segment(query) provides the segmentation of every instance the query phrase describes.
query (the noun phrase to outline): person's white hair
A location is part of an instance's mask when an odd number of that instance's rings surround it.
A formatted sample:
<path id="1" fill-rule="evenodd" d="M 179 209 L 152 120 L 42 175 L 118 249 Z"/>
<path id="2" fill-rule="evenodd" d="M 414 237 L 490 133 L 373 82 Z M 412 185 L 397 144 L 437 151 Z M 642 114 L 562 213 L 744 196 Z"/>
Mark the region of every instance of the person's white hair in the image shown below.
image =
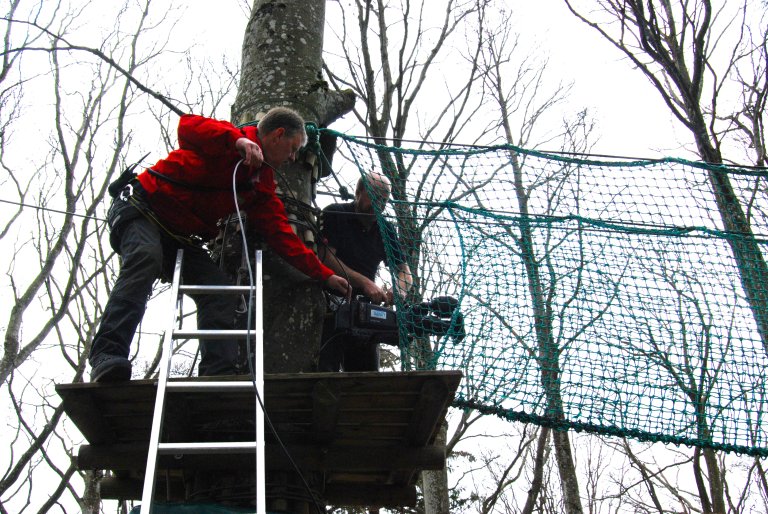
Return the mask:
<path id="1" fill-rule="evenodd" d="M 376 172 L 371 172 L 358 180 L 357 187 L 359 191 L 362 188 L 366 185 L 368 185 L 375 191 L 380 194 L 385 191 L 388 195 L 391 191 L 391 182 L 386 176 Z"/>

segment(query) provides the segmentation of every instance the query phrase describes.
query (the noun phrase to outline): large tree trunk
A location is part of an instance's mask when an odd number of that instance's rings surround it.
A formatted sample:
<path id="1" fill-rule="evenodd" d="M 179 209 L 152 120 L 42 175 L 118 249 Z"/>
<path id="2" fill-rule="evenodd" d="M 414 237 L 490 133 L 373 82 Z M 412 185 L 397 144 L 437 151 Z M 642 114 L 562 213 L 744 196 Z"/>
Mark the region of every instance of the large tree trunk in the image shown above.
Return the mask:
<path id="1" fill-rule="evenodd" d="M 256 121 L 273 106 L 287 106 L 297 111 L 308 121 L 324 127 L 352 109 L 355 95 L 330 93 L 321 75 L 325 0 L 297 0 L 285 1 L 257 0 L 254 4 L 243 41 L 241 81 L 231 115 L 232 122 L 239 125 Z M 291 373 L 313 371 L 320 341 L 325 305 L 321 285 L 290 266 L 268 247 L 264 247 L 263 327 L 265 336 L 264 367 L 266 373 Z M 300 221 L 294 228 L 302 239 L 311 247 L 314 240 L 312 228 L 317 222 L 310 208 L 319 176 L 316 155 L 307 150 L 296 162 L 279 170 L 275 177 L 290 219 Z M 267 509 L 283 512 L 310 512 L 311 498 L 283 498 L 268 488 Z M 278 489 L 298 482 L 293 474 L 281 473 L 266 479 Z M 310 476 L 305 476 L 311 487 L 319 483 Z M 251 478 L 251 470 L 239 472 L 246 478 Z"/>
<path id="2" fill-rule="evenodd" d="M 325 0 L 256 0 L 244 38 L 243 46 L 241 79 L 236 100 L 232 108 L 232 123 L 244 123 L 258 119 L 259 115 L 272 107 L 281 105 L 291 107 L 299 112 L 308 120 L 324 127 L 352 110 L 355 98 L 352 92 L 337 93 L 329 91 L 327 84 L 322 77 L 322 48 L 325 8 Z"/>
<path id="3" fill-rule="evenodd" d="M 241 80 L 236 100 L 232 108 L 232 123 L 241 124 L 258 120 L 263 113 L 275 106 L 288 106 L 303 115 L 307 121 L 324 127 L 352 109 L 355 95 L 331 93 L 322 78 L 322 48 L 325 8 L 325 0 L 300 0 L 284 1 L 256 0 L 243 41 Z M 324 311 L 324 300 L 320 285 L 295 270 L 269 249 L 265 247 L 264 280 L 264 300 L 265 370 L 269 372 L 296 372 L 312 370 L 318 349 Z M 284 196 L 290 218 L 315 224 L 316 220 L 308 208 L 313 200 L 318 176 L 315 155 L 307 153 L 291 166 L 284 167 L 276 177 L 279 190 Z M 303 227 L 296 232 L 310 245 L 314 240 L 312 231 Z"/>

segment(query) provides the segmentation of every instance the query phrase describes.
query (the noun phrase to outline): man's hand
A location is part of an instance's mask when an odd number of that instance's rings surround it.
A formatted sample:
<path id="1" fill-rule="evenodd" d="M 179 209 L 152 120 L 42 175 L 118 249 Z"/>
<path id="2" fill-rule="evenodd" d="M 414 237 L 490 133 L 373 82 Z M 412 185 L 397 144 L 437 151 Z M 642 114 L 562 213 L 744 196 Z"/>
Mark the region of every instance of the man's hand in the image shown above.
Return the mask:
<path id="1" fill-rule="evenodd" d="M 326 280 L 325 285 L 329 288 L 341 293 L 348 301 L 351 297 L 352 290 L 347 280 L 339 275 L 332 275 Z"/>
<path id="2" fill-rule="evenodd" d="M 361 284 L 361 289 L 364 295 L 370 299 L 372 303 L 379 304 L 385 303 L 387 300 L 387 296 L 386 291 L 381 288 L 374 282 L 366 278 L 365 277 L 365 281 Z"/>
<path id="3" fill-rule="evenodd" d="M 258 144 L 245 137 L 243 137 L 236 140 L 235 147 L 236 149 L 243 159 L 244 164 L 253 168 L 257 168 L 261 166 L 264 160 L 262 151 Z"/>
<path id="4" fill-rule="evenodd" d="M 387 284 L 385 284 L 382 289 L 383 289 L 386 298 L 384 302 L 384 305 L 388 306 L 393 305 L 394 301 L 394 291 L 387 286 Z"/>

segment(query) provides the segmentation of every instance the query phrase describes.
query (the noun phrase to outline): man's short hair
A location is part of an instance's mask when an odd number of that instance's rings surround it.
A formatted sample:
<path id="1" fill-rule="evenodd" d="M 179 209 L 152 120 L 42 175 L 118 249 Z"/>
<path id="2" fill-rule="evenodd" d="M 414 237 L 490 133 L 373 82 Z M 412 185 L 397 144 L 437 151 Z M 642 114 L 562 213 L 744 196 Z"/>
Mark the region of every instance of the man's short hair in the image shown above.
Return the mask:
<path id="1" fill-rule="evenodd" d="M 391 193 L 391 183 L 388 177 L 377 172 L 371 172 L 365 177 L 359 177 L 357 184 L 357 190 L 363 191 L 366 185 L 380 194 L 384 190 L 387 194 Z"/>
<path id="2" fill-rule="evenodd" d="M 289 108 L 285 107 L 276 107 L 269 110 L 259 122 L 257 126 L 260 133 L 264 135 L 268 134 L 279 128 L 284 128 L 287 136 L 292 137 L 301 132 L 306 140 L 305 122 L 301 115 Z"/>

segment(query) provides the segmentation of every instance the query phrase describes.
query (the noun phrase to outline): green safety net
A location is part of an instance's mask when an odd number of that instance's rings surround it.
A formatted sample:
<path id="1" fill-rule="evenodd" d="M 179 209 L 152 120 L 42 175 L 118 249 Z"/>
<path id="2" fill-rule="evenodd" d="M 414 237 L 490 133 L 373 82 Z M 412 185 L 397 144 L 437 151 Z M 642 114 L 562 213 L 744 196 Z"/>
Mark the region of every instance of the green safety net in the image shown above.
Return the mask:
<path id="1" fill-rule="evenodd" d="M 762 422 L 768 410 L 764 373 L 768 359 L 756 320 L 767 307 L 763 256 L 768 237 L 767 170 L 715 167 L 677 159 L 655 161 L 613 162 L 568 158 L 506 146 L 490 148 L 461 147 L 432 151 L 377 146 L 360 139 L 328 130 L 341 141 L 333 163 L 336 170 L 355 165 L 373 197 L 378 189 L 367 178 L 371 172 L 386 174 L 393 182 L 392 197 L 377 219 L 394 224 L 415 284 L 408 297 L 397 301 L 403 369 L 461 370 L 464 376 L 453 406 L 473 408 L 508 419 L 555 428 L 705 447 L 768 457 L 768 424 Z M 727 178 L 751 227 L 752 235 L 725 230 L 711 184 Z M 391 264 L 393 244 L 386 242 Z M 733 248 L 741 248 L 737 261 Z"/>

